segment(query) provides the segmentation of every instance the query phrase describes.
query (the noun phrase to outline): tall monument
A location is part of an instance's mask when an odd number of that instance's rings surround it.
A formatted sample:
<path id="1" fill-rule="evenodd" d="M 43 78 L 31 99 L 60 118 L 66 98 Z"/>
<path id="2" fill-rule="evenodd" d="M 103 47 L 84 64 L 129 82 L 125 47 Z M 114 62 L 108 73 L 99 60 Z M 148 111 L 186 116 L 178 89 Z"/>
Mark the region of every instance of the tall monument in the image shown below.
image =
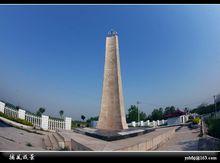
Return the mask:
<path id="1" fill-rule="evenodd" d="M 97 125 L 97 129 L 110 131 L 127 129 L 128 127 L 126 121 L 124 109 L 124 101 L 122 89 L 122 84 L 120 68 L 119 50 L 118 35 L 114 30 L 111 30 L 106 38 L 105 64 L 104 71 L 104 77 L 102 94 L 101 105 L 101 110 L 99 116 L 99 120 Z"/>

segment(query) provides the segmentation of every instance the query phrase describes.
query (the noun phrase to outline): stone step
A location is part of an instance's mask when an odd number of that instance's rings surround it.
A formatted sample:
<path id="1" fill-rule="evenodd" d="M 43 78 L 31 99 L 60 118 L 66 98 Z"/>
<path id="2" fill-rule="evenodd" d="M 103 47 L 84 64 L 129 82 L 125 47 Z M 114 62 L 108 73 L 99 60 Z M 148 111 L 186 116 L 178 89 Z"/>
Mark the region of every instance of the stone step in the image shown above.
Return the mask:
<path id="1" fill-rule="evenodd" d="M 50 140 L 48 135 L 45 135 L 43 139 L 42 140 L 44 149 L 48 150 L 52 150 L 52 144 Z"/>
<path id="2" fill-rule="evenodd" d="M 64 142 L 69 140 L 70 139 L 66 140 L 68 139 L 66 138 L 64 134 L 63 136 L 63 132 L 57 132 L 57 136 L 58 134 L 64 141 Z"/>
<path id="3" fill-rule="evenodd" d="M 65 147 L 64 139 L 58 134 L 57 133 L 53 133 L 53 135 L 56 140 L 58 144 L 59 148 L 64 149 Z"/>
<path id="4" fill-rule="evenodd" d="M 58 134 L 64 141 L 65 148 L 68 148 L 66 149 L 71 150 L 71 138 L 67 136 L 69 135 L 64 134 L 67 132 L 67 131 L 63 132 L 65 131 L 59 131 L 61 132 L 57 132 L 57 136 Z M 69 132 L 73 132 L 71 131 L 69 131 Z"/>
<path id="5" fill-rule="evenodd" d="M 75 132 L 81 134 L 85 134 L 85 130 L 84 130 L 80 128 L 77 128 L 73 130 Z"/>
<path id="6" fill-rule="evenodd" d="M 52 133 L 48 134 L 48 135 L 52 145 L 52 149 L 55 150 L 59 150 L 59 146 L 57 141 Z"/>

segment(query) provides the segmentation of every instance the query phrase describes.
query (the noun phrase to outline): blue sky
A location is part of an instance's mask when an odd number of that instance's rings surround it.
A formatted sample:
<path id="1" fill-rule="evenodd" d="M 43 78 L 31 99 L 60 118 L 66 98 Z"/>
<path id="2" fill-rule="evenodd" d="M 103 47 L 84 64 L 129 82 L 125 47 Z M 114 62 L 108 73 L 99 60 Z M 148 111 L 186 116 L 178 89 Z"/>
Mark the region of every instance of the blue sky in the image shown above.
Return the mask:
<path id="1" fill-rule="evenodd" d="M 80 119 L 81 113 L 87 117 L 99 115 L 104 66 L 105 40 L 108 31 L 113 27 L 119 34 L 121 69 L 126 112 L 130 105 L 135 104 L 137 100 L 141 101 L 140 109 L 149 114 L 155 108 L 173 105 L 180 108 L 187 106 L 192 108 L 204 102 L 212 102 L 214 94 L 220 93 L 220 17 L 220 5 L 142 5 L 130 6 L 121 5 L 107 6 L 101 5 L 97 6 L 75 5 L 23 5 L 0 5 L 0 98 L 35 112 L 40 107 L 46 107 L 46 114 L 57 116 L 60 109 L 64 110 L 66 116 L 70 116 L 74 119 Z"/>

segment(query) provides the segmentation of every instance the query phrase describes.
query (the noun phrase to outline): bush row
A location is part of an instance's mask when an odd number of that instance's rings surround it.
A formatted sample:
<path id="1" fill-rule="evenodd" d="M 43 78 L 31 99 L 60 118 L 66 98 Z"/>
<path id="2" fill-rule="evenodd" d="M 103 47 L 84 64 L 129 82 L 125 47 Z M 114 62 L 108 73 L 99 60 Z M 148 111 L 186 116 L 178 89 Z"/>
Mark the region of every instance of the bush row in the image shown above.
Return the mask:
<path id="1" fill-rule="evenodd" d="M 0 111 L 0 116 L 15 122 L 20 123 L 24 125 L 30 126 L 34 126 L 33 125 L 32 123 L 27 121 L 23 119 L 11 117 L 1 112 Z"/>
<path id="2" fill-rule="evenodd" d="M 206 123 L 208 127 L 208 134 L 214 137 L 219 138 L 220 138 L 220 119 L 208 118 L 210 119 L 206 120 Z"/>

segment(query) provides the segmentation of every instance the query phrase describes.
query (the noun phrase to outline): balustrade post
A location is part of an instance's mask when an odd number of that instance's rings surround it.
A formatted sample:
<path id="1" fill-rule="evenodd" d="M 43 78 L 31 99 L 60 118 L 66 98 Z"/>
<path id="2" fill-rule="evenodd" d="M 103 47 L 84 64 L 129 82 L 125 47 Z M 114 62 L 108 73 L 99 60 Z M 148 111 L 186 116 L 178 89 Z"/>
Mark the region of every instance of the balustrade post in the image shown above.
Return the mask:
<path id="1" fill-rule="evenodd" d="M 23 119 L 25 119 L 25 112 L 27 111 L 20 109 L 18 111 L 18 118 Z"/>
<path id="2" fill-rule="evenodd" d="M 71 130 L 71 126 L 72 118 L 69 117 L 65 117 L 65 130 Z"/>
<path id="3" fill-rule="evenodd" d="M 144 122 L 142 121 L 140 121 L 140 126 L 144 126 Z"/>
<path id="4" fill-rule="evenodd" d="M 147 126 L 150 126 L 150 122 L 151 121 L 147 120 Z"/>
<path id="5" fill-rule="evenodd" d="M 49 118 L 49 116 L 42 115 L 41 118 L 41 128 L 45 130 L 48 130 Z"/>
<path id="6" fill-rule="evenodd" d="M 132 121 L 131 124 L 134 128 L 136 126 L 136 122 L 134 121 Z"/>
<path id="7" fill-rule="evenodd" d="M 160 125 L 160 121 L 158 119 L 157 121 L 157 126 L 159 126 Z"/>
<path id="8" fill-rule="evenodd" d="M 5 107 L 5 103 L 4 103 L 0 101 L 0 112 L 4 113 Z"/>

